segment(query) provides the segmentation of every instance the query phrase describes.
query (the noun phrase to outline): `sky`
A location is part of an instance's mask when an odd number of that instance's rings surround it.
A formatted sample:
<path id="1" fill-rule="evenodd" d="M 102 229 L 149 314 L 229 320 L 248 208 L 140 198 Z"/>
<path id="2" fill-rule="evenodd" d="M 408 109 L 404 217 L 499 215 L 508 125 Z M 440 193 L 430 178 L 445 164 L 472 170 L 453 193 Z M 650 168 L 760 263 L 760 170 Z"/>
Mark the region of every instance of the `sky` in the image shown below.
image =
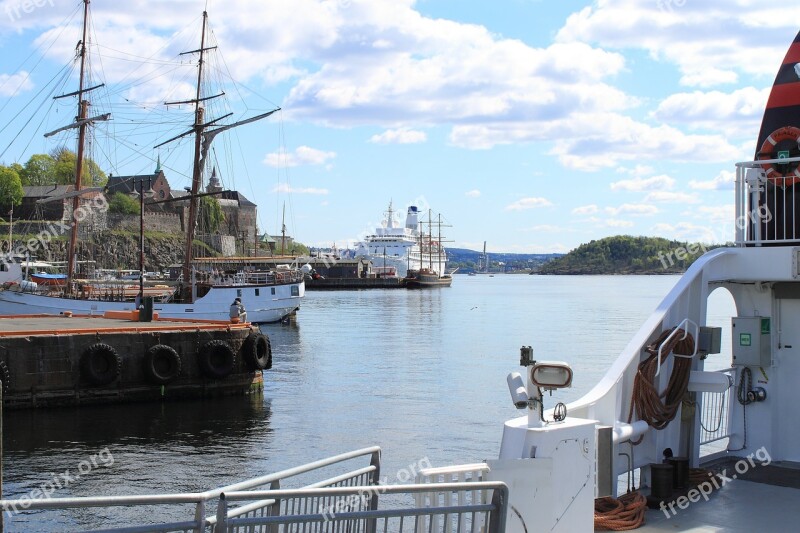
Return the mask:
<path id="1" fill-rule="evenodd" d="M 92 0 L 90 22 L 90 85 L 106 84 L 92 93 L 92 116 L 110 111 L 112 120 L 95 125 L 90 153 L 105 171 L 117 175 L 150 173 L 159 160 L 174 190 L 191 184 L 191 138 L 153 148 L 190 128 L 192 107 L 163 103 L 193 98 L 198 54 L 178 55 L 200 47 L 201 12 L 208 10 L 210 52 L 205 65 L 210 79 L 202 95 L 227 94 L 207 102 L 206 120 L 232 113 L 222 124 L 279 108 L 272 116 L 218 136 L 211 155 L 224 186 L 237 190 L 258 204 L 260 230 L 278 234 L 284 217 L 288 233 L 306 245 L 344 247 L 379 226 L 391 201 L 400 221 L 411 203 L 444 219 L 449 246 L 504 252 L 535 253 L 566 252 L 587 241 L 621 233 L 717 243 L 733 239 L 734 162 L 753 158 L 759 125 L 774 76 L 798 29 L 799 6 L 769 6 L 754 0 L 600 0 L 594 1 L 486 0 Z M 0 162 L 8 164 L 75 143 L 74 130 L 46 138 L 42 134 L 68 124 L 76 114 L 76 98 L 50 99 L 77 89 L 76 45 L 80 39 L 82 2 L 78 0 L 0 1 Z"/>

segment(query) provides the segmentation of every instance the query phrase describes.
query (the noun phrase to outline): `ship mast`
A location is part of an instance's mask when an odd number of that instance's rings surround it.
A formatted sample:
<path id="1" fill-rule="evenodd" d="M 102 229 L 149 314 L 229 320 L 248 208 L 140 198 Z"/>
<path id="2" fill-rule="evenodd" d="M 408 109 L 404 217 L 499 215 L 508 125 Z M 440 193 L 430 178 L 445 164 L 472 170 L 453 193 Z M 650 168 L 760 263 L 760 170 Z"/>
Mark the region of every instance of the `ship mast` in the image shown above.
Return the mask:
<path id="1" fill-rule="evenodd" d="M 78 233 L 78 221 L 76 214 L 80 206 L 80 192 L 82 184 L 83 161 L 87 127 L 93 122 L 106 120 L 110 119 L 110 113 L 90 118 L 88 117 L 89 101 L 84 99 L 84 94 L 103 86 L 102 84 L 89 88 L 85 88 L 86 74 L 87 49 L 86 44 L 88 37 L 88 15 L 90 0 L 83 0 L 84 6 L 82 38 L 79 44 L 80 48 L 79 52 L 80 60 L 79 89 L 75 92 L 54 97 L 56 99 L 78 95 L 78 114 L 74 123 L 45 134 L 46 138 L 68 129 L 78 128 L 79 131 L 76 158 L 75 194 L 73 200 L 71 219 L 71 230 L 68 250 L 67 267 L 67 283 L 65 289 L 67 293 L 71 292 L 72 281 L 75 275 L 76 259 L 76 252 Z"/>
<path id="2" fill-rule="evenodd" d="M 184 284 L 191 283 L 192 288 L 189 299 L 194 300 L 194 284 L 191 280 L 191 268 L 193 260 L 193 242 L 195 234 L 198 212 L 197 198 L 201 196 L 199 192 L 203 181 L 203 169 L 207 155 L 214 138 L 220 133 L 232 128 L 266 118 L 280 109 L 280 108 L 231 124 L 210 129 L 208 127 L 234 114 L 230 113 L 204 123 L 205 112 L 203 102 L 225 95 L 224 91 L 215 95 L 203 97 L 202 93 L 203 71 L 205 52 L 216 49 L 216 46 L 205 47 L 208 21 L 208 15 L 205 10 L 203 14 L 200 49 L 186 52 L 179 55 L 199 53 L 197 82 L 195 98 L 191 100 L 172 102 L 165 102 L 165 105 L 195 104 L 195 120 L 191 129 L 155 146 L 157 148 L 191 134 L 195 135 L 192 182 L 191 191 L 189 197 L 189 218 L 187 226 L 184 260 L 182 271 Z"/>
<path id="3" fill-rule="evenodd" d="M 204 108 L 201 104 L 201 87 L 203 71 L 207 22 L 207 12 L 203 11 L 203 16 L 201 36 L 201 44 L 199 50 L 198 71 L 195 101 L 195 121 L 194 125 L 195 141 L 193 165 L 193 176 L 191 190 L 191 195 L 185 249 L 183 271 L 183 283 L 189 282 L 191 273 L 192 249 L 197 218 L 197 203 L 196 196 L 199 192 L 202 181 L 202 170 L 201 151 L 203 128 Z"/>

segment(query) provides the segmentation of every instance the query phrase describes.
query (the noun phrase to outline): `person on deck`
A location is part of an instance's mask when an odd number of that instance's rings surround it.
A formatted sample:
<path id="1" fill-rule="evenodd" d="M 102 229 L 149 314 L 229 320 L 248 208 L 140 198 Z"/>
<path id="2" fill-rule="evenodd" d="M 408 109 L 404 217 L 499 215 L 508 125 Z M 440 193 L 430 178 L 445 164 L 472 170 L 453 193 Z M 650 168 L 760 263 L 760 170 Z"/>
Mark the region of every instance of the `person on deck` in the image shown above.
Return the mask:
<path id="1" fill-rule="evenodd" d="M 245 308 L 242 304 L 240 298 L 236 298 L 230 307 L 230 318 L 239 318 L 240 322 L 247 322 L 247 313 Z"/>

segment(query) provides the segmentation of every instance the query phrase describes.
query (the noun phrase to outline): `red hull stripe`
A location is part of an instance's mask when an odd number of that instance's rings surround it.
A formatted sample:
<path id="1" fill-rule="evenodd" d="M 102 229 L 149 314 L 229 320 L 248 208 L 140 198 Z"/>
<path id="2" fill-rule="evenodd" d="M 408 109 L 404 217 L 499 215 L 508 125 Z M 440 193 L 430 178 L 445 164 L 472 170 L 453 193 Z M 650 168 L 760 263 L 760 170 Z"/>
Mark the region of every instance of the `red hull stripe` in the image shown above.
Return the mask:
<path id="1" fill-rule="evenodd" d="M 766 108 L 768 109 L 800 105 L 800 82 L 795 82 L 773 86 Z"/>
<path id="2" fill-rule="evenodd" d="M 783 62 L 784 65 L 792 63 L 796 63 L 800 62 L 800 42 L 794 42 L 790 47 Z"/>

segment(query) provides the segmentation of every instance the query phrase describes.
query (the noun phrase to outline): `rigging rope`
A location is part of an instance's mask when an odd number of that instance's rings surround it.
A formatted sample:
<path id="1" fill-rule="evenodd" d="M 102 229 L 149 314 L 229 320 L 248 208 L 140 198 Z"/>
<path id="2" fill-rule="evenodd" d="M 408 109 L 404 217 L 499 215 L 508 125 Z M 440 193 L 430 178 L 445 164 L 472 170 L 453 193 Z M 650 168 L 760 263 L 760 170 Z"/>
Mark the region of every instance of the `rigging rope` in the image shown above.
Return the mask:
<path id="1" fill-rule="evenodd" d="M 658 367 L 658 352 L 675 328 L 663 331 L 656 340 L 644 350 L 651 355 L 640 364 L 635 378 L 631 403 L 628 418 L 628 424 L 633 420 L 634 408 L 639 419 L 647 422 L 649 426 L 659 430 L 667 426 L 675 417 L 687 390 L 692 363 L 691 358 L 681 357 L 673 357 L 673 366 L 667 387 L 662 393 L 658 389 L 656 371 Z M 662 351 L 661 366 L 665 364 L 670 353 L 691 356 L 694 352 L 694 339 L 689 333 L 681 329 L 682 334 L 677 334 L 664 345 Z M 636 441 L 630 441 L 635 445 L 641 442 L 642 436 Z"/>

